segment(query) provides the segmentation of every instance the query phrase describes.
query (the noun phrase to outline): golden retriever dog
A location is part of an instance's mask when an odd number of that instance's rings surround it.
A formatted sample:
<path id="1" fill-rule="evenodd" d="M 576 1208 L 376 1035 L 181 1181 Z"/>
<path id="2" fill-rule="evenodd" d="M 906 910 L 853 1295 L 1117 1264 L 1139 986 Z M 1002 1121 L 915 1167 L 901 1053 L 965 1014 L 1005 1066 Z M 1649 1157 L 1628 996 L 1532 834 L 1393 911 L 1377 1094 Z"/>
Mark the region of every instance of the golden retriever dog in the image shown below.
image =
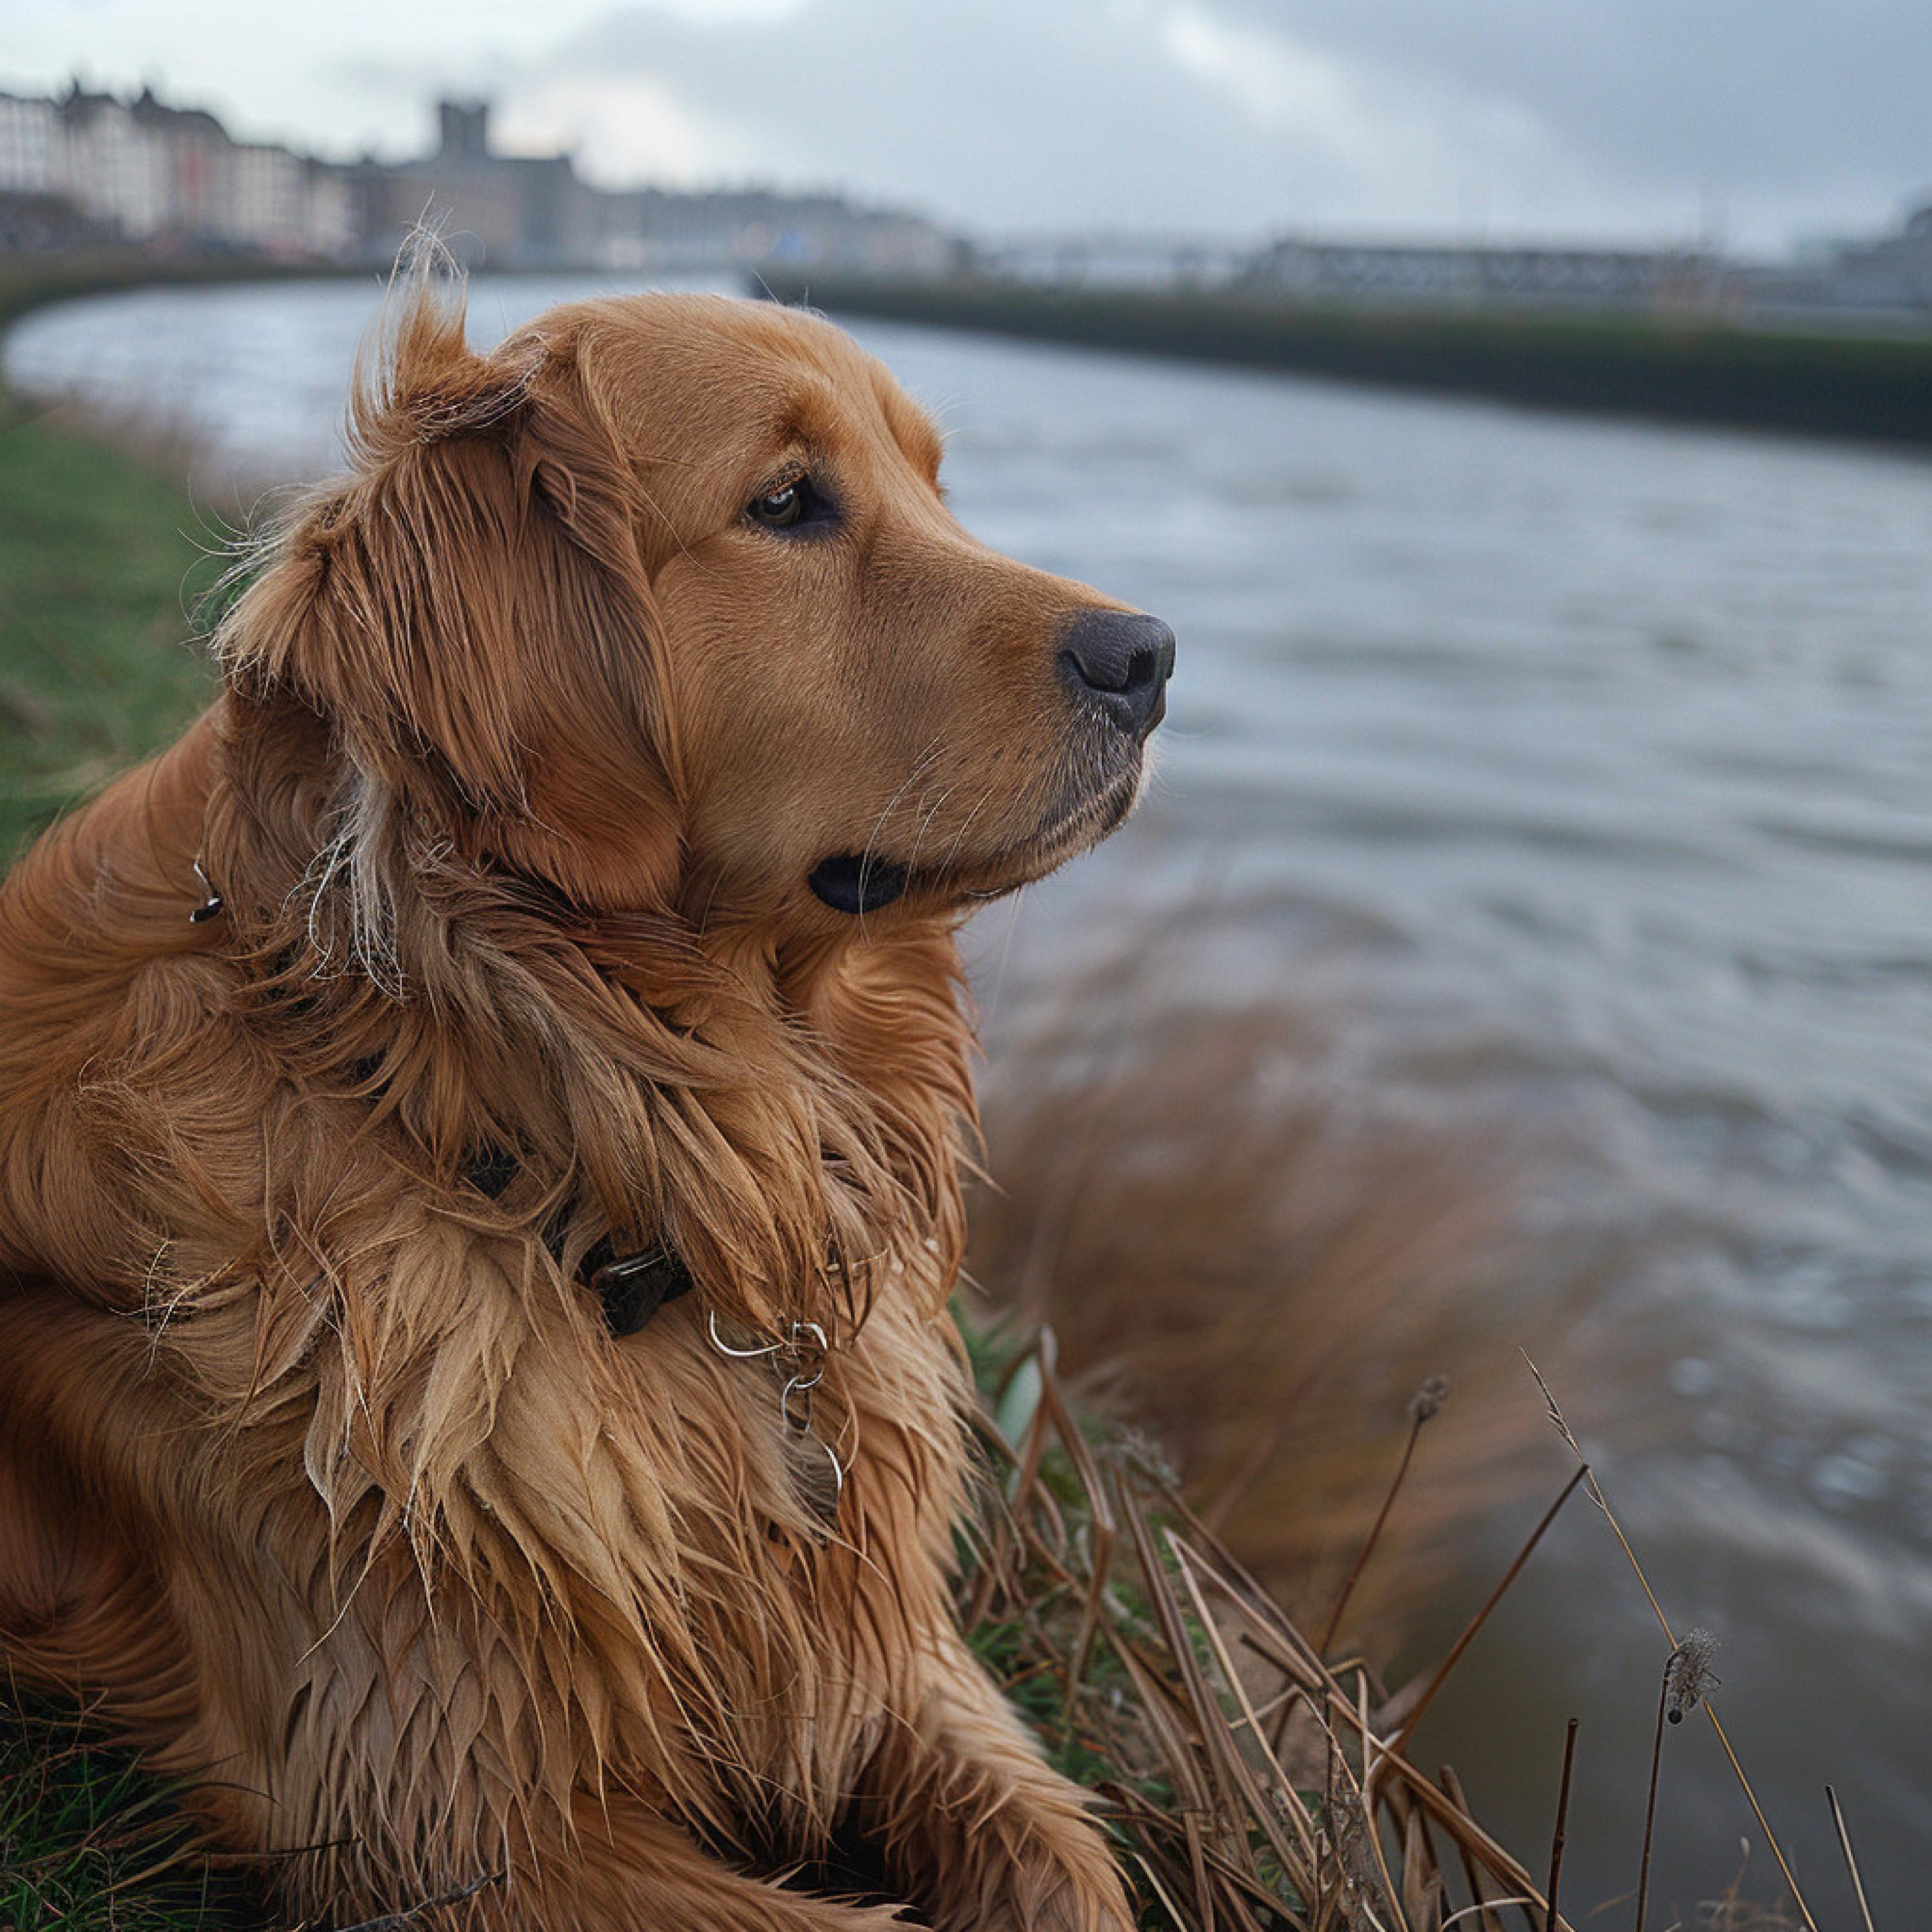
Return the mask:
<path id="1" fill-rule="evenodd" d="M 1172 659 L 1163 624 L 976 544 L 947 510 L 935 430 L 878 363 L 822 320 L 724 298 L 643 296 L 559 308 L 484 356 L 466 346 L 459 296 L 419 278 L 405 288 L 353 409 L 352 472 L 300 506 L 220 625 L 223 694 L 179 742 L 43 837 L 0 894 L 0 1663 L 21 1680 L 92 1695 L 190 1796 L 212 1843 L 269 1858 L 293 1910 L 342 1922 L 427 1904 L 419 1923 L 567 1932 L 844 1932 L 907 1912 L 938 1928 L 1125 1928 L 1132 1921 L 1103 1837 L 977 1666 L 950 1617 L 946 1570 L 968 1478 L 960 1354 L 946 1306 L 962 1245 L 958 1150 L 973 1112 L 954 934 L 973 905 L 1037 878 L 1118 825 L 1132 803 Z"/>

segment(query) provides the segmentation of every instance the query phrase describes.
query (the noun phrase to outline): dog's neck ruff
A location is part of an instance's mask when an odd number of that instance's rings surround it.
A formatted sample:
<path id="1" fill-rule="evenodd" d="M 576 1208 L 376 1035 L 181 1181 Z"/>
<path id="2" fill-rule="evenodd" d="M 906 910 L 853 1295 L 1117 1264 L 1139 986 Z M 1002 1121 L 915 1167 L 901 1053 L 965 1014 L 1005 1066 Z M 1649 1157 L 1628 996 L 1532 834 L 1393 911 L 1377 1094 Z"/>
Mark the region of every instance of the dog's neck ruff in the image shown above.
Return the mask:
<path id="1" fill-rule="evenodd" d="M 950 927 L 928 921 L 832 950 L 771 958 L 727 927 L 702 940 L 671 911 L 590 915 L 531 882 L 472 862 L 383 781 L 350 771 L 288 705 L 231 694 L 222 723 L 223 767 L 206 809 L 205 878 L 184 868 L 184 914 L 220 893 L 220 916 L 204 930 L 237 961 L 250 1025 L 294 1085 L 368 1106 L 370 1120 L 394 1133 L 415 1186 L 452 1175 L 502 1208 L 490 1234 L 540 1246 L 572 1287 L 592 1293 L 604 1331 L 626 1355 L 668 1302 L 695 1295 L 698 1326 L 676 1323 L 680 1352 L 711 1332 L 754 1342 L 764 1366 L 732 1362 L 747 1428 L 779 1454 L 799 1533 L 836 1536 L 856 1429 L 847 1340 L 866 1321 L 874 1292 L 910 1297 L 938 1320 L 962 1239 L 953 1139 L 972 1108 Z M 312 788 L 277 790 L 275 755 L 292 742 L 313 759 Z M 287 1325 L 305 1335 L 325 1325 L 308 1300 L 290 1299 Z M 656 1335 L 612 1370 L 649 1375 Z"/>

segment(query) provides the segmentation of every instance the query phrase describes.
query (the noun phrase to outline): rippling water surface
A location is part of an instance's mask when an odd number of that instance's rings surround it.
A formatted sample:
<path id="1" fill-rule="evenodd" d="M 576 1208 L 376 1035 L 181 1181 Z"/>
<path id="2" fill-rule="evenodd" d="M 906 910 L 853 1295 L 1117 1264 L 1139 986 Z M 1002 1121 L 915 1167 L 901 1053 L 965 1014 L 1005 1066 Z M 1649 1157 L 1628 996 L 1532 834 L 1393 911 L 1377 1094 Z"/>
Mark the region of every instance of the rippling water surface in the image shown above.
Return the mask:
<path id="1" fill-rule="evenodd" d="M 1622 1381 L 1592 1390 L 1606 1480 L 1668 1604 L 1723 1634 L 1727 1723 L 1820 1914 L 1849 1923 L 1822 1805 L 1828 1778 L 1850 1808 L 1881 1923 L 1918 1923 L 1932 1858 L 1932 466 L 1850 448 L 1564 418 L 864 323 L 856 329 L 945 422 L 954 506 L 987 542 L 1163 614 L 1182 640 L 1160 784 L 1125 834 L 1029 898 L 992 935 L 1000 1000 L 1186 898 L 1199 996 L 1346 998 L 1363 1079 L 1456 1119 L 1499 1118 L 1575 1151 L 1546 1211 L 1592 1228 L 1604 1261 L 1578 1325 Z M 6 345 L 8 379 L 178 416 L 215 452 L 209 474 L 309 475 L 333 462 L 345 376 L 376 289 L 328 284 L 121 295 L 34 316 Z M 1522 1846 L 1546 1835 L 1564 1715 L 1584 1718 L 1582 1788 L 1605 1843 L 1636 1842 L 1659 1645 L 1601 1522 L 1582 1509 L 1562 1523 L 1481 1645 L 1428 1745 L 1457 1761 L 1478 1808 Z M 1660 1849 L 1664 1897 L 1684 1905 L 1728 1877 L 1750 1823 L 1707 1738 L 1688 1738 Z M 479 280 L 471 312 L 486 339 L 555 300 L 611 284 Z M 1474 1532 L 1453 1624 L 1520 1532 L 1520 1508 Z M 1580 1850 L 1575 1898 L 1592 1904 L 1633 1880 L 1620 1861 Z M 1776 1891 L 1760 1844 L 1747 1889 Z"/>

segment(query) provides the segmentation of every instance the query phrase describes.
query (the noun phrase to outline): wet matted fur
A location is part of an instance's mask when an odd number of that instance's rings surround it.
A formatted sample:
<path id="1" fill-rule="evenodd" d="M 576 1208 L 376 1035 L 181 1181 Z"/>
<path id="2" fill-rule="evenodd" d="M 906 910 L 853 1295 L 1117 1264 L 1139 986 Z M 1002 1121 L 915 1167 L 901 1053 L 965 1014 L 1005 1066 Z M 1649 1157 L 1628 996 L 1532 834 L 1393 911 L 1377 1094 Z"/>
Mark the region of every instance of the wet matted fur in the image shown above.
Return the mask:
<path id="1" fill-rule="evenodd" d="M 945 1308 L 963 1240 L 956 1150 L 972 1111 L 953 933 L 970 904 L 1034 878 L 1112 828 L 1132 803 L 1152 722 L 1066 668 L 1069 626 L 1121 606 L 979 547 L 944 506 L 934 430 L 878 364 L 822 321 L 721 298 L 636 297 L 554 310 L 487 357 L 466 347 L 459 298 L 416 282 L 358 388 L 350 474 L 299 506 L 220 631 L 224 694 L 179 743 L 44 836 L 0 891 L 0 1668 L 95 1696 L 191 1794 L 214 1843 L 269 1856 L 294 1910 L 346 1921 L 447 1898 L 422 1923 L 639 1932 L 854 1928 L 893 1914 L 813 1892 L 797 1875 L 861 1844 L 894 1899 L 946 1928 L 1124 1928 L 1124 1895 L 1078 1792 L 1048 1771 L 951 1624 L 945 1574 L 966 1475 L 958 1348 Z M 634 1334 L 612 1333 L 586 1261 L 657 1246 L 693 1285 Z M 807 1430 L 788 1426 L 784 1367 L 722 1352 L 811 1334 L 830 1340 Z M 827 1528 L 828 1450 L 848 1472 Z"/>

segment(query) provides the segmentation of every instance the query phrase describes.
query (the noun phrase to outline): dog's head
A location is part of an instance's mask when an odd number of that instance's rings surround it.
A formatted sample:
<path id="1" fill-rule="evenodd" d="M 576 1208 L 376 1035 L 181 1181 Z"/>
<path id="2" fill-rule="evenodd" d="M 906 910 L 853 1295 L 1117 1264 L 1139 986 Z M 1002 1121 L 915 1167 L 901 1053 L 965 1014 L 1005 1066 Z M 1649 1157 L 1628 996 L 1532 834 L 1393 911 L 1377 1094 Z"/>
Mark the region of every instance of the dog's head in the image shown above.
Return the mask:
<path id="1" fill-rule="evenodd" d="M 659 295 L 556 309 L 484 357 L 465 346 L 460 310 L 419 289 L 401 310 L 392 348 L 356 405 L 354 475 L 310 506 L 230 626 L 230 654 L 240 687 L 291 691 L 326 721 L 343 753 L 461 850 L 550 884 L 595 912 L 677 906 L 688 915 L 825 932 L 889 908 L 949 911 L 1035 879 L 1120 823 L 1133 802 L 1173 658 L 1167 627 L 1086 588 L 994 554 L 964 532 L 945 503 L 935 430 L 878 363 L 829 323 L 792 310 L 718 298 Z"/>

